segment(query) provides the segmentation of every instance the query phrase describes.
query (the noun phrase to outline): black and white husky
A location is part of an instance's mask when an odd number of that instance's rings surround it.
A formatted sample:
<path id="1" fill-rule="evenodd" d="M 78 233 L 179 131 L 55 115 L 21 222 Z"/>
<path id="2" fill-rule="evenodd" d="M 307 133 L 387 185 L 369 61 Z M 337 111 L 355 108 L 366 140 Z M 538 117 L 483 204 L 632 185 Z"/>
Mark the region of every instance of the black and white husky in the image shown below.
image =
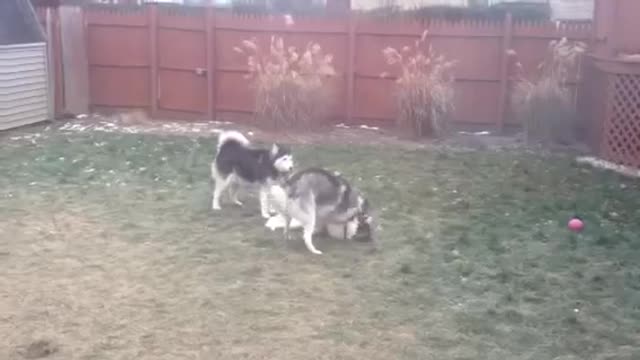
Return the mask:
<path id="1" fill-rule="evenodd" d="M 260 188 L 260 204 L 262 216 L 268 219 L 270 210 L 268 191 L 271 185 L 281 181 L 283 177 L 293 169 L 293 156 L 288 148 L 274 143 L 270 150 L 252 147 L 249 140 L 243 135 L 236 131 L 226 131 L 219 134 L 216 157 L 211 165 L 211 177 L 215 183 L 213 192 L 212 209 L 221 210 L 220 197 L 224 191 L 228 190 L 231 200 L 238 205 L 242 205 L 238 198 L 238 188 L 256 185 Z"/>
<path id="2" fill-rule="evenodd" d="M 270 195 L 276 210 L 284 219 L 284 237 L 288 240 L 290 227 L 297 222 L 303 229 L 304 242 L 308 250 L 315 254 L 322 254 L 313 244 L 313 234 L 319 232 L 326 231 L 333 237 L 366 241 L 373 241 L 372 231 L 373 227 L 369 203 L 358 190 L 354 188 L 342 177 L 338 174 L 316 168 L 312 168 L 295 173 L 282 184 L 274 185 L 270 187 Z"/>

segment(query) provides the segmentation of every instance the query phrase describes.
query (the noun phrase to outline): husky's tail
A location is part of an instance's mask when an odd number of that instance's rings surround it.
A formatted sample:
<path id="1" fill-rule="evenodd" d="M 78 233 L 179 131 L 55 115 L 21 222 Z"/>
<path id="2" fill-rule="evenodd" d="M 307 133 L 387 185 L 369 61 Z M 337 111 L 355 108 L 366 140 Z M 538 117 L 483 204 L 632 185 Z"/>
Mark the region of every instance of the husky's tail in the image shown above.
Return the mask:
<path id="1" fill-rule="evenodd" d="M 225 131 L 220 133 L 218 137 L 217 150 L 218 152 L 222 146 L 226 143 L 230 141 L 234 141 L 239 143 L 243 146 L 249 146 L 250 142 L 243 134 L 237 131 Z"/>

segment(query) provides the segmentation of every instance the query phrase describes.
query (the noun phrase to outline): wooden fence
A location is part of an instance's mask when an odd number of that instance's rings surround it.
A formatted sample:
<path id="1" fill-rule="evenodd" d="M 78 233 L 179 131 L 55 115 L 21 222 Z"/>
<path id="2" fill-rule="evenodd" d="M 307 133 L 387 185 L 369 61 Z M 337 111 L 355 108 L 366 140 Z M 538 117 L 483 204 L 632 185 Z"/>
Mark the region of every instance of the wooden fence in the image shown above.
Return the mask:
<path id="1" fill-rule="evenodd" d="M 333 122 L 392 124 L 395 117 L 393 93 L 394 80 L 379 77 L 382 72 L 394 73 L 384 62 L 382 51 L 387 45 L 399 48 L 413 43 L 425 28 L 429 30 L 431 43 L 435 51 L 457 61 L 455 120 L 461 123 L 501 127 L 513 122 L 508 110 L 511 78 L 506 50 L 515 49 L 527 75 L 534 75 L 545 54 L 549 41 L 565 37 L 573 40 L 590 41 L 592 34 L 591 24 L 565 24 L 546 22 L 513 22 L 510 18 L 497 22 L 447 22 L 439 19 L 424 22 L 372 20 L 354 15 L 332 18 L 297 18 L 289 27 L 283 17 L 240 16 L 205 8 L 171 7 L 150 5 L 135 8 L 89 7 L 83 9 L 89 89 L 90 108 L 146 108 L 154 117 L 191 118 L 213 118 L 222 113 L 250 114 L 253 110 L 253 93 L 245 75 L 247 71 L 246 59 L 232 49 L 244 40 L 254 38 L 267 47 L 272 35 L 284 36 L 285 44 L 303 48 L 310 41 L 319 43 L 324 51 L 333 55 L 337 74 L 330 82 L 336 98 Z"/>

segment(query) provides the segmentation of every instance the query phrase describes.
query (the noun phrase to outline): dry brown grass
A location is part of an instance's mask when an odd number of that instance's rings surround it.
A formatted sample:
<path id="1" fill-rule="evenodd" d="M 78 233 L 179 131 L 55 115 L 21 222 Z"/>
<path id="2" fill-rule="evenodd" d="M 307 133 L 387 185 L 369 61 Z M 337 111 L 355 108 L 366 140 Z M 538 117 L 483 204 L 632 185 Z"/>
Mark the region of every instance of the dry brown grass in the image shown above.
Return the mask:
<path id="1" fill-rule="evenodd" d="M 399 112 L 398 121 L 400 125 L 412 131 L 415 135 L 420 136 L 430 135 L 441 136 L 445 134 L 448 128 L 447 124 L 454 106 L 454 80 L 452 72 L 455 62 L 447 59 L 442 55 L 436 54 L 430 45 L 427 46 L 428 31 L 425 30 L 420 38 L 416 41 L 412 47 L 406 46 L 399 50 L 388 46 L 383 52 L 387 65 L 400 68 L 400 74 L 396 81 L 396 93 L 397 105 Z M 383 77 L 389 76 L 383 73 Z"/>
<path id="2" fill-rule="evenodd" d="M 344 311 L 364 312 L 366 303 L 347 291 L 351 278 L 341 277 L 318 261 L 310 261 L 302 250 L 289 255 L 271 256 L 245 242 L 246 227 L 254 225 L 251 218 L 245 219 L 243 227 L 233 227 L 220 232 L 202 227 L 197 236 L 198 250 L 191 252 L 194 234 L 187 243 L 175 236 L 167 242 L 145 231 L 137 242 L 122 234 L 120 224 L 109 224 L 98 219 L 99 205 L 79 212 L 48 208 L 32 209 L 16 216 L 0 220 L 1 249 L 7 253 L 0 256 L 4 273 L 0 282 L 0 335 L 0 359 L 45 358 L 55 360 L 100 358 L 111 359 L 273 359 L 304 358 L 306 354 L 326 354 L 317 358 L 335 359 L 338 352 L 352 358 L 382 359 L 377 346 L 358 347 L 339 341 L 339 329 L 321 331 L 333 326 L 337 316 L 351 322 Z M 386 340 L 372 337 L 372 341 L 382 341 L 395 351 L 415 343 L 415 329 L 398 327 L 385 332 Z M 256 262 L 245 262 L 246 255 L 264 258 Z M 215 222 L 230 225 L 226 219 L 215 218 Z M 322 351 L 329 345 L 333 349 L 327 354 Z M 64 206 L 78 206 L 75 201 Z M 141 226 L 154 226 L 144 221 Z"/>
<path id="3" fill-rule="evenodd" d="M 569 143 L 574 141 L 574 131 L 575 99 L 570 88 L 569 83 L 586 48 L 585 44 L 581 42 L 572 42 L 564 38 L 558 41 L 550 41 L 544 61 L 538 66 L 539 74 L 536 79 L 528 79 L 522 76 L 522 66 L 517 60 L 517 55 L 514 50 L 509 53 L 514 59 L 519 80 L 514 90 L 512 100 L 513 110 L 523 125 L 527 142 L 554 143 Z"/>
<path id="4" fill-rule="evenodd" d="M 332 55 L 324 54 L 320 45 L 312 42 L 307 44 L 306 48 L 300 50 L 293 46 L 286 46 L 282 37 L 272 36 L 268 49 L 263 49 L 258 43 L 256 39 L 242 41 L 242 46 L 233 49 L 237 52 L 246 55 L 250 72 L 248 76 L 251 80 L 256 92 L 256 113 L 258 117 L 270 123 L 276 128 L 308 128 L 319 123 L 326 116 L 332 102 L 332 97 L 327 86 L 327 79 L 335 74 Z"/>

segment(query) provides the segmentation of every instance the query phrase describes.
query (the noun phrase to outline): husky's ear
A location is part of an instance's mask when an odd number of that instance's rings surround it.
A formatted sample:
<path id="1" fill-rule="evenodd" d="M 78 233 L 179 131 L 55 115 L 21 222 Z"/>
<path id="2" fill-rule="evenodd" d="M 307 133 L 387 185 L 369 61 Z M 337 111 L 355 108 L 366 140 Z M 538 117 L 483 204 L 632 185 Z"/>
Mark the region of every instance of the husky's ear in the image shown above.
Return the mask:
<path id="1" fill-rule="evenodd" d="M 275 158 L 277 155 L 280 149 L 279 150 L 279 145 L 274 143 L 271 148 L 270 155 L 273 158 Z"/>

